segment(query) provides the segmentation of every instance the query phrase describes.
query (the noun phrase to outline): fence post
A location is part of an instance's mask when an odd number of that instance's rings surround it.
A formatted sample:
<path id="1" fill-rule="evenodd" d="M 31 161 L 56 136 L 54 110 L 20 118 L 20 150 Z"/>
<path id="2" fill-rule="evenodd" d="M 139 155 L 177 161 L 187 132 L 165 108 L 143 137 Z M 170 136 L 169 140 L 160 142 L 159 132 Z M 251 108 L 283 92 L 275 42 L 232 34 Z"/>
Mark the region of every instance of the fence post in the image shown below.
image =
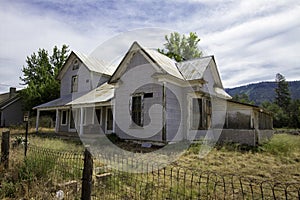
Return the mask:
<path id="1" fill-rule="evenodd" d="M 85 148 L 84 157 L 84 165 L 82 179 L 82 192 L 81 199 L 84 200 L 91 200 L 92 184 L 93 163 L 92 155 L 91 154 L 87 148 Z"/>
<path id="2" fill-rule="evenodd" d="M 6 132 L 2 132 L 2 136 L 1 149 L 1 163 L 4 163 L 4 168 L 7 169 L 8 169 L 9 165 L 9 153 L 10 143 L 9 145 L 10 137 L 10 131 L 4 131 Z"/>

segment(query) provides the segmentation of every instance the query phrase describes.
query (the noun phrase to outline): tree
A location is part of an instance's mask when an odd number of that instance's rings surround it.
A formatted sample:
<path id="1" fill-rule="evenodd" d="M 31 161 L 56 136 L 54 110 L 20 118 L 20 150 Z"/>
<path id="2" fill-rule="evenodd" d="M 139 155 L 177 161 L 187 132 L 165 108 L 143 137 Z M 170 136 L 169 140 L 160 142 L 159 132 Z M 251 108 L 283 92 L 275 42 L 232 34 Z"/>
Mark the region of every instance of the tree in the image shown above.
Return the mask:
<path id="1" fill-rule="evenodd" d="M 241 93 L 243 94 L 235 94 L 232 99 L 233 100 L 238 102 L 250 104 L 254 105 L 254 101 L 252 101 L 250 100 L 248 95 L 245 93 Z"/>
<path id="2" fill-rule="evenodd" d="M 289 110 L 290 110 L 290 114 L 289 127 L 294 128 L 300 128 L 300 99 L 296 99 L 291 102 Z"/>
<path id="3" fill-rule="evenodd" d="M 272 103 L 268 101 L 264 101 L 261 106 L 265 109 L 269 111 L 273 114 L 273 125 L 276 129 L 277 128 L 287 127 L 289 123 L 289 119 L 288 115 L 284 112 L 284 110 L 275 103 Z"/>
<path id="4" fill-rule="evenodd" d="M 22 68 L 23 76 L 19 78 L 23 82 L 22 84 L 28 86 L 22 90 L 20 94 L 23 99 L 24 103 L 24 110 L 31 110 L 35 106 L 52 100 L 59 97 L 60 89 L 59 81 L 55 79 L 67 58 L 69 50 L 67 45 L 63 45 L 61 49 L 58 49 L 56 45 L 53 49 L 53 53 L 50 57 L 48 53 L 45 49 L 39 49 L 37 53 L 34 52 L 31 56 L 27 56 L 26 62 L 27 66 Z"/>
<path id="5" fill-rule="evenodd" d="M 288 112 L 288 109 L 291 102 L 291 97 L 289 89 L 289 86 L 285 79 L 285 77 L 279 73 L 278 74 L 277 72 L 275 81 L 277 84 L 277 88 L 275 88 L 276 97 L 275 98 L 275 103 L 280 107 L 286 112 Z"/>
<path id="6" fill-rule="evenodd" d="M 173 34 L 172 32 L 168 38 L 168 35 L 165 35 L 165 40 L 168 42 L 164 44 L 165 49 L 158 49 L 159 52 L 171 58 L 176 60 L 178 62 L 185 60 L 188 60 L 194 58 L 198 58 L 202 56 L 202 51 L 198 49 L 198 44 L 200 41 L 196 33 L 190 32 L 189 36 L 187 38 L 183 33 L 182 37 L 178 32 L 174 32 Z"/>

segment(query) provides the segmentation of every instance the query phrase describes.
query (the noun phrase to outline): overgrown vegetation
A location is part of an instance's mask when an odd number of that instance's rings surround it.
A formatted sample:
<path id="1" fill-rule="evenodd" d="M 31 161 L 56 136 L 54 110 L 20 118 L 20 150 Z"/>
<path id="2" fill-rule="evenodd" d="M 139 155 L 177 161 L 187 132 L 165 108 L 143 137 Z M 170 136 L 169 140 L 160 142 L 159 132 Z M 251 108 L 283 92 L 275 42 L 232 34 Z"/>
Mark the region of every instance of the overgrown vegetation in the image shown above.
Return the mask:
<path id="1" fill-rule="evenodd" d="M 49 55 L 48 51 L 44 49 L 39 49 L 37 53 L 34 53 L 26 58 L 26 62 L 27 66 L 23 66 L 22 71 L 23 75 L 20 79 L 24 85 L 27 85 L 27 87 L 20 91 L 20 95 L 23 99 L 24 103 L 24 110 L 31 110 L 35 106 L 49 101 L 59 97 L 60 87 L 59 82 L 56 78 L 60 70 L 67 59 L 69 50 L 67 45 L 62 45 L 60 50 L 56 45 L 53 49 L 52 55 Z"/>
<path id="2" fill-rule="evenodd" d="M 264 180 L 270 180 L 282 182 L 289 182 L 300 181 L 300 136 L 285 134 L 276 134 L 270 142 L 256 148 L 251 148 L 239 145 L 228 144 L 214 148 L 208 155 L 203 158 L 198 157 L 201 144 L 193 144 L 180 159 L 171 164 L 168 168 L 173 167 L 177 169 L 192 169 L 199 173 L 209 171 L 218 174 L 230 174 Z M 24 162 L 22 143 L 17 147 L 11 149 L 10 169 L 7 171 L 1 168 L 0 179 L 0 199 L 15 199 L 20 197 L 42 199 L 53 199 L 55 196 L 55 192 L 63 187 L 58 184 L 74 180 L 80 181 L 82 167 L 78 168 L 78 162 L 83 163 L 81 159 L 70 159 L 72 154 L 64 154 L 64 152 L 83 151 L 83 146 L 75 142 L 58 139 L 42 137 L 31 135 L 29 140 L 31 147 L 35 146 L 40 148 L 31 150 Z M 170 183 L 171 179 L 167 178 L 160 182 L 161 186 L 156 183 L 157 179 L 157 175 L 151 173 L 147 175 L 116 172 L 108 179 L 105 190 L 105 195 L 101 193 L 99 188 L 104 186 L 99 184 L 94 195 L 102 195 L 113 198 L 122 196 L 125 198 L 134 198 L 137 193 L 142 199 L 156 195 L 165 197 L 169 197 L 179 192 L 189 194 L 194 193 L 187 188 L 184 188 L 179 185 L 184 183 L 184 176 L 180 173 L 180 182 L 173 185 Z M 80 194 L 77 189 L 74 191 L 69 188 L 64 188 L 64 192 L 68 191 L 69 197 L 64 199 L 70 199 L 79 198 Z M 164 194 L 158 191 L 158 187 L 170 187 L 170 194 Z M 102 173 L 107 172 L 101 162 L 95 162 L 95 167 L 99 167 L 99 169 Z M 212 182 L 209 187 L 213 187 L 213 181 L 221 177 L 213 175 L 210 179 Z M 177 180 L 175 172 L 173 181 Z M 11 138 L 20 137 L 17 134 Z M 166 175 L 168 177 L 170 172 L 168 171 Z M 127 145 L 124 141 L 122 145 Z M 133 196 L 129 196 L 131 191 Z M 183 197 L 174 195 L 178 198 Z M 124 192 L 121 188 L 125 188 Z M 114 140 L 117 138 L 110 138 Z M 119 142 L 121 146 L 122 141 Z"/>

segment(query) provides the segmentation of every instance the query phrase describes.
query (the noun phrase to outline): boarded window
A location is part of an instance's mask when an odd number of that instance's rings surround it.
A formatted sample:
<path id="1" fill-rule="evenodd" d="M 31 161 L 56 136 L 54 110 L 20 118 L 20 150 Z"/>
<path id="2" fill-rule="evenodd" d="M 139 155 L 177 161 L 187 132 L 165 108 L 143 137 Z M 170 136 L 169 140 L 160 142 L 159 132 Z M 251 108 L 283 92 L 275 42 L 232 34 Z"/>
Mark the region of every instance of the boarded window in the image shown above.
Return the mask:
<path id="1" fill-rule="evenodd" d="M 77 92 L 78 90 L 78 76 L 76 75 L 77 76 L 72 76 L 71 85 L 71 92 Z"/>
<path id="2" fill-rule="evenodd" d="M 67 123 L 67 111 L 65 110 L 64 109 L 61 113 L 61 125 L 66 125 Z"/>
<path id="3" fill-rule="evenodd" d="M 143 126 L 142 119 L 142 96 L 140 95 L 136 96 L 133 96 L 132 99 L 131 116 L 132 121 L 134 124 L 142 127 Z"/>

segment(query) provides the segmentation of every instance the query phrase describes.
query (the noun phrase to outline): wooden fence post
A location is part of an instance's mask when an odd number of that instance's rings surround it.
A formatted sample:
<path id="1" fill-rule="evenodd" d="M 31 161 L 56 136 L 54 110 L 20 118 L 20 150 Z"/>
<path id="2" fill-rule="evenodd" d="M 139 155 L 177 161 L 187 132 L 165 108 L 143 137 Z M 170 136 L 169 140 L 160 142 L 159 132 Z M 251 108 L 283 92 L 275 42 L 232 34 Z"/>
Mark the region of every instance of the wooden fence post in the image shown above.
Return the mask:
<path id="1" fill-rule="evenodd" d="M 8 169 L 9 165 L 9 150 L 10 146 L 9 142 L 10 140 L 10 131 L 4 131 L 6 132 L 2 132 L 1 150 L 1 163 L 4 163 L 4 168 L 7 169 Z"/>
<path id="2" fill-rule="evenodd" d="M 84 200 L 91 200 L 92 184 L 93 165 L 93 163 L 92 155 L 91 154 L 87 148 L 85 148 L 84 157 L 84 166 L 82 178 L 82 190 L 81 199 Z"/>

